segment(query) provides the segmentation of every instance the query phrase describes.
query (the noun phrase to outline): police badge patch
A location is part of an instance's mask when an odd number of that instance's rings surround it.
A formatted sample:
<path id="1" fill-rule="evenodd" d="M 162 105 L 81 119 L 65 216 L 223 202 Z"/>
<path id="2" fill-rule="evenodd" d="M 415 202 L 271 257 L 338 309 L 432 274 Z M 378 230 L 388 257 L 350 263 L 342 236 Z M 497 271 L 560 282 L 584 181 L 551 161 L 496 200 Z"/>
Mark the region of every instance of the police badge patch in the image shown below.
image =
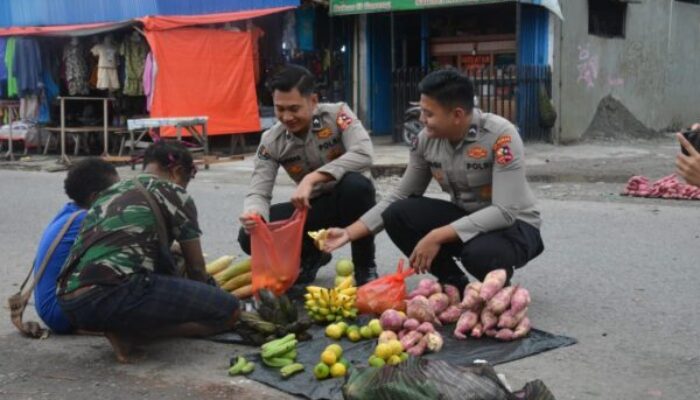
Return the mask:
<path id="1" fill-rule="evenodd" d="M 514 158 L 510 146 L 511 141 L 512 143 L 512 137 L 509 135 L 500 135 L 496 141 L 493 147 L 494 153 L 494 157 L 497 164 L 504 166 L 509 164 Z"/>
<path id="2" fill-rule="evenodd" d="M 259 159 L 265 161 L 270 160 L 270 155 L 268 151 L 264 145 L 260 145 L 258 151 L 257 155 Z"/>
<path id="3" fill-rule="evenodd" d="M 342 111 L 338 114 L 336 121 L 337 124 L 341 132 L 345 131 L 351 124 L 353 121 L 351 117 L 346 113 Z"/>
<path id="4" fill-rule="evenodd" d="M 332 134 L 332 130 L 330 128 L 326 127 L 317 131 L 317 137 L 320 139 L 325 139 L 329 138 Z"/>

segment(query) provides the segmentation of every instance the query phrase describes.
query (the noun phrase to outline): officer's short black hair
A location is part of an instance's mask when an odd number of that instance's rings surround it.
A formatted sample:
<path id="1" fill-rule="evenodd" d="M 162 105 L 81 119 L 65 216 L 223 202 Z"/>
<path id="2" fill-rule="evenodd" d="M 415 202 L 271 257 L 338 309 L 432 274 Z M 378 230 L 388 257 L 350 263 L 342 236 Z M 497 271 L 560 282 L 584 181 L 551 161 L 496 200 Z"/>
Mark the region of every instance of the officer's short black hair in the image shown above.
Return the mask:
<path id="1" fill-rule="evenodd" d="M 472 82 L 468 77 L 454 68 L 446 68 L 431 72 L 421 80 L 418 87 L 420 93 L 435 100 L 443 106 L 451 108 L 460 107 L 464 109 L 468 112 L 471 112 L 474 106 L 474 91 Z"/>
<path id="2" fill-rule="evenodd" d="M 274 92 L 276 90 L 283 92 L 289 92 L 296 88 L 302 96 L 309 96 L 315 92 L 315 79 L 309 70 L 301 66 L 293 64 L 289 64 L 285 66 L 268 81 L 267 87 L 270 92 Z"/>
<path id="3" fill-rule="evenodd" d="M 89 207 L 90 199 L 92 195 L 100 192 L 111 186 L 118 177 L 117 171 L 114 166 L 98 157 L 92 157 L 78 161 L 71 166 L 64 181 L 64 188 L 66 195 L 80 207 L 85 208 Z"/>
<path id="4" fill-rule="evenodd" d="M 197 170 L 191 153 L 180 141 L 174 140 L 162 140 L 162 139 L 147 148 L 144 155 L 143 164 L 144 169 L 149 164 L 154 162 L 164 169 L 170 169 L 179 166 L 183 169 L 189 180 L 195 176 Z"/>

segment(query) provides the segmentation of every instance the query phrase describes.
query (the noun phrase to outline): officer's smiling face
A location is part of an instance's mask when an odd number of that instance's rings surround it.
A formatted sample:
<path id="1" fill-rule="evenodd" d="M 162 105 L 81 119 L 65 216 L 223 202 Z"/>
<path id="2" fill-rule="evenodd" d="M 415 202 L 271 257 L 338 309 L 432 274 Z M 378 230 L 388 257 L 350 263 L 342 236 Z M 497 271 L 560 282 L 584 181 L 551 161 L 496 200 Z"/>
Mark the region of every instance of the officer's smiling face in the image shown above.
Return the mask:
<path id="1" fill-rule="evenodd" d="M 420 119 L 425 126 L 428 137 L 435 138 L 460 139 L 463 135 L 465 131 L 465 126 L 468 126 L 470 121 L 469 115 L 460 107 L 450 107 L 442 104 L 429 96 L 422 94 L 420 99 L 421 115 Z"/>
<path id="2" fill-rule="evenodd" d="M 273 94 L 273 100 L 275 108 L 275 114 L 277 118 L 291 134 L 301 134 L 307 132 L 312 120 L 314 111 L 318 103 L 317 95 L 313 94 L 306 96 L 301 95 L 297 88 L 295 88 L 288 92 L 284 92 L 276 89 Z"/>

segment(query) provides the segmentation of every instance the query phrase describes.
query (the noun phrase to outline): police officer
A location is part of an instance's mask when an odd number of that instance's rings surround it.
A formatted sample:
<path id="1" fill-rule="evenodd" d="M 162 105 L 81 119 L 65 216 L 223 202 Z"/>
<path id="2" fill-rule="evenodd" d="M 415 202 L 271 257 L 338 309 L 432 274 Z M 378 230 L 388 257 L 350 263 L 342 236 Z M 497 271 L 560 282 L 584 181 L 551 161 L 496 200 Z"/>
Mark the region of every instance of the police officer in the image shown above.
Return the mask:
<path id="1" fill-rule="evenodd" d="M 457 257 L 470 274 L 481 281 L 492 270 L 505 269 L 509 280 L 515 268 L 521 267 L 541 253 L 544 249 L 540 233 L 540 216 L 534 196 L 526 180 L 523 143 L 515 127 L 507 120 L 494 114 L 484 113 L 473 107 L 473 88 L 469 79 L 454 69 L 444 69 L 429 74 L 419 83 L 421 115 L 425 128 L 418 136 L 411 149 L 409 163 L 397 189 L 354 223 L 344 229 L 332 228 L 324 249 L 330 251 L 385 229 L 393 242 L 410 258 L 411 266 L 420 273 L 431 272 L 443 283 L 449 283 L 463 289 L 469 280 L 454 262 Z M 431 179 L 435 179 L 445 193 L 450 194 L 450 202 L 423 196 Z"/>
<path id="2" fill-rule="evenodd" d="M 295 209 L 309 208 L 304 232 L 334 226 L 350 224 L 375 205 L 375 189 L 368 175 L 373 155 L 372 143 L 366 130 L 346 104 L 319 103 L 315 93 L 313 75 L 303 67 L 288 64 L 267 85 L 273 96 L 275 111 L 278 122 L 262 135 L 248 192 L 244 202 L 244 211 L 240 218 L 242 225 L 239 235 L 239 243 L 244 251 L 250 255 L 250 239 L 248 231 L 255 223 L 252 217 L 256 213 L 268 222 L 290 218 Z M 374 235 L 366 235 L 352 244 L 352 256 L 355 267 L 355 277 L 359 285 L 376 278 Z M 302 248 L 302 271 L 296 284 L 306 284 L 313 281 L 319 268 L 331 260 L 330 254 L 322 252 L 315 247 L 312 240 L 305 233 Z M 270 206 L 275 178 L 281 165 L 297 185 L 290 202 Z"/>

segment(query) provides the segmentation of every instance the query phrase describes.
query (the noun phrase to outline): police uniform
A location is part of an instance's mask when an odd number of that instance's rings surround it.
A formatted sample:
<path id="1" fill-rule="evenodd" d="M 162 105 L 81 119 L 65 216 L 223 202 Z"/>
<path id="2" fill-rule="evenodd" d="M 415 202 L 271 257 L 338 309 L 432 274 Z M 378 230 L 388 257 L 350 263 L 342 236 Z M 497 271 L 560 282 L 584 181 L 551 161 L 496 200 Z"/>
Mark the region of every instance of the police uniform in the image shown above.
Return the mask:
<path id="1" fill-rule="evenodd" d="M 270 206 L 274 184 L 280 166 L 284 168 L 293 181 L 298 184 L 307 174 L 317 171 L 333 176 L 333 180 L 316 186 L 311 193 L 311 208 L 307 216 L 305 231 L 321 229 L 331 226 L 344 226 L 353 222 L 375 205 L 375 189 L 369 177 L 373 154 L 372 143 L 368 133 L 352 111 L 345 103 L 320 103 L 315 110 L 309 131 L 305 136 L 298 136 L 291 133 L 279 122 L 263 134 L 257 153 L 254 170 L 248 192 L 244 202 L 244 212 L 258 212 L 267 222 L 289 218 L 295 209 L 290 202 Z M 374 268 L 374 236 L 353 244 L 352 254 L 359 280 L 370 268 Z M 302 250 L 302 259 L 314 259 L 321 255 L 306 234 Z M 238 239 L 245 252 L 250 252 L 249 237 L 242 229 Z"/>
<path id="2" fill-rule="evenodd" d="M 539 231 L 541 221 L 535 198 L 526 180 L 523 143 L 515 127 L 507 120 L 499 116 L 474 109 L 470 128 L 462 141 L 454 145 L 447 139 L 429 138 L 423 130 L 413 144 L 407 169 L 397 189 L 364 215 L 360 219 L 374 234 L 385 228 L 392 241 L 406 254 L 411 254 L 417 243 L 433 229 L 450 224 L 458 234 L 460 242 L 443 245 L 430 270 L 443 282 L 455 284 L 460 287 L 466 285 L 467 280 L 452 258 L 459 257 L 467 270 L 480 281 L 492 269 L 505 268 L 512 274 L 512 269 L 523 266 L 544 250 Z M 444 191 L 450 195 L 450 202 L 422 197 L 431 179 L 435 179 Z"/>

